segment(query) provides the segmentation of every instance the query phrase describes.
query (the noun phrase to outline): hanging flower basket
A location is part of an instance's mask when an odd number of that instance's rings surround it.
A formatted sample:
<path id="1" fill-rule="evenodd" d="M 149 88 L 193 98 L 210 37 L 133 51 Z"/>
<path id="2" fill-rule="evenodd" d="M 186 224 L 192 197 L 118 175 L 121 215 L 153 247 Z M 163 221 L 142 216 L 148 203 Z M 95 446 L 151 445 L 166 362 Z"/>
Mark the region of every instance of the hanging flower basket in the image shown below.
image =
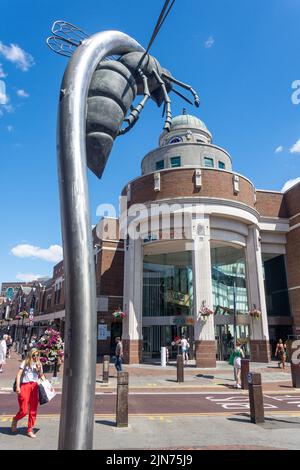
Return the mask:
<path id="1" fill-rule="evenodd" d="M 28 318 L 29 317 L 29 313 L 28 312 L 24 310 L 25 311 L 20 312 L 19 314 L 21 318 Z"/>
<path id="2" fill-rule="evenodd" d="M 207 317 L 205 318 L 209 317 L 209 316 L 214 314 L 214 311 L 210 309 L 207 307 L 203 306 L 199 311 L 199 314 L 203 317 Z"/>
<path id="3" fill-rule="evenodd" d="M 116 321 L 122 321 L 125 317 L 126 319 L 126 313 L 122 311 L 119 309 L 115 310 L 112 314 L 113 320 Z"/>
<path id="4" fill-rule="evenodd" d="M 252 317 L 257 319 L 260 318 L 261 314 L 261 311 L 257 310 L 259 309 L 254 308 L 249 311 L 249 315 L 252 316 Z"/>
<path id="5" fill-rule="evenodd" d="M 175 336 L 174 339 L 171 344 L 173 346 L 179 346 L 181 341 L 181 338 L 179 336 Z"/>
<path id="6" fill-rule="evenodd" d="M 40 358 L 42 365 L 50 366 L 55 364 L 55 361 L 59 366 L 63 362 L 64 350 L 64 344 L 62 340 L 59 332 L 55 330 L 50 328 L 51 329 L 46 330 L 43 336 L 39 340 L 36 346 L 40 353 Z"/>

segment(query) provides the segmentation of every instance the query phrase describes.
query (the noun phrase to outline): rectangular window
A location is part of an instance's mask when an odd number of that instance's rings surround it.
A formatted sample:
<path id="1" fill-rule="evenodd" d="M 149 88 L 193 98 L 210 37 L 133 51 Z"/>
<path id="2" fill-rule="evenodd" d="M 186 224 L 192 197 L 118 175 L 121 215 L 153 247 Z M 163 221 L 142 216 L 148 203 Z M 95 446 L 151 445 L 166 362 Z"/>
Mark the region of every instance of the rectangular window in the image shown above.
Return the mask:
<path id="1" fill-rule="evenodd" d="M 159 160 L 161 161 L 157 161 L 156 164 L 156 170 L 160 170 L 164 169 L 164 160 Z"/>
<path id="2" fill-rule="evenodd" d="M 267 309 L 267 316 L 290 316 L 291 314 L 289 302 L 289 296 L 285 264 L 285 255 L 269 254 L 262 254 L 263 268 L 265 284 L 265 290 Z"/>
<path id="3" fill-rule="evenodd" d="M 175 156 L 177 157 L 171 157 L 170 162 L 171 160 L 171 166 L 172 168 L 176 167 L 180 167 L 181 165 L 181 157 L 179 156 Z"/>
<path id="4" fill-rule="evenodd" d="M 204 166 L 207 167 L 214 167 L 214 162 L 212 158 L 208 157 L 204 157 Z"/>
<path id="5" fill-rule="evenodd" d="M 221 169 L 225 169 L 225 163 L 220 161 L 218 163 L 218 168 Z"/>

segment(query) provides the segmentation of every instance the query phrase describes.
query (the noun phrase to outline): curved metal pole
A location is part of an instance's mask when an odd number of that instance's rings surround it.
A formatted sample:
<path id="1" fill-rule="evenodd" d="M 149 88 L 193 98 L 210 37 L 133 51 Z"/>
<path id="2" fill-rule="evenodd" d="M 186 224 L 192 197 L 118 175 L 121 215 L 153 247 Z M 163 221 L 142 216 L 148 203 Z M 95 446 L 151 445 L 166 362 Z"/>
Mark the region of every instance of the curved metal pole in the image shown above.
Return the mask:
<path id="1" fill-rule="evenodd" d="M 96 66 L 104 56 L 144 50 L 136 41 L 122 32 L 114 31 L 105 31 L 91 36 L 80 45 L 69 62 L 64 75 L 61 87 L 58 126 L 58 163 L 65 278 L 65 307 L 66 317 L 65 340 L 65 357 L 59 439 L 59 449 L 91 449 L 93 445 L 94 405 L 96 359 L 97 319 L 95 274 L 87 184 L 86 155 L 86 104 L 89 85 Z"/>

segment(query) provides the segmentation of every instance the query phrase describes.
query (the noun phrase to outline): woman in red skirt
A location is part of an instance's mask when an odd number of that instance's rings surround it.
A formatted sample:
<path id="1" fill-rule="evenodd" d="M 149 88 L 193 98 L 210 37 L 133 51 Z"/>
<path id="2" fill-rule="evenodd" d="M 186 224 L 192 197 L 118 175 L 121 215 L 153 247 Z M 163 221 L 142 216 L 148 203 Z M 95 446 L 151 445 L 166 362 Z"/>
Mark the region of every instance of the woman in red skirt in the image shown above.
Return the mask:
<path id="1" fill-rule="evenodd" d="M 33 347 L 29 352 L 25 360 L 21 363 L 20 368 L 16 377 L 16 392 L 18 396 L 19 408 L 18 412 L 12 421 L 11 429 L 12 433 L 17 431 L 17 422 L 26 416 L 29 410 L 27 435 L 32 438 L 36 437 L 33 431 L 33 427 L 35 422 L 38 404 L 38 383 L 39 379 L 45 379 L 41 362 L 39 356 L 39 351 Z"/>

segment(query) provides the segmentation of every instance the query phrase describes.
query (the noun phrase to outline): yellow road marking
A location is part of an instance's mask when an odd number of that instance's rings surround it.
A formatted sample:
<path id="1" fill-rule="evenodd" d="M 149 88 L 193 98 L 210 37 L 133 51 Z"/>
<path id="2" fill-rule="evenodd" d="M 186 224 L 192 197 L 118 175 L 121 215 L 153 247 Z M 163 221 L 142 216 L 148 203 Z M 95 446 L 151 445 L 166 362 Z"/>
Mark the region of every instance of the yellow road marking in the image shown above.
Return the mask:
<path id="1" fill-rule="evenodd" d="M 181 417 L 199 417 L 204 416 L 208 417 L 211 416 L 216 417 L 240 415 L 248 414 L 249 416 L 249 411 L 241 410 L 240 411 L 230 412 L 220 412 L 186 413 L 165 413 L 164 418 Z M 299 417 L 300 416 L 300 412 L 294 411 L 278 411 L 280 410 L 275 411 L 267 410 L 266 417 L 269 415 L 283 415 Z M 129 414 L 129 418 L 148 418 L 149 420 L 153 420 L 161 417 L 161 414 L 155 414 L 151 413 L 151 415 L 144 413 L 142 414 Z M 39 415 L 36 419 L 57 419 L 61 418 L 59 414 L 53 414 L 49 415 Z M 114 420 L 117 416 L 114 414 L 95 414 L 94 417 L 95 419 L 104 418 L 109 418 Z M 4 415 L 1 419 L 11 419 L 14 415 Z M 21 423 L 22 421 L 18 422 Z"/>

